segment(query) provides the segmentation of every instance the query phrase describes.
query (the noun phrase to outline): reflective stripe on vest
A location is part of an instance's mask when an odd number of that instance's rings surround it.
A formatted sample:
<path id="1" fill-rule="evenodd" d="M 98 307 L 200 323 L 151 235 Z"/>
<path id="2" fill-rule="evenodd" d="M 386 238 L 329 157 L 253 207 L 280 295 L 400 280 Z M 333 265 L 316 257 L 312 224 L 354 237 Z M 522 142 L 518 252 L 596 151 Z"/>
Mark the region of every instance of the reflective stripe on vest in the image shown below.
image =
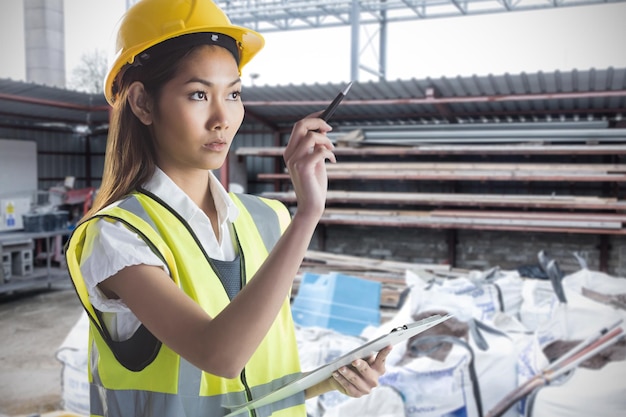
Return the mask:
<path id="1" fill-rule="evenodd" d="M 268 251 L 269 252 L 279 239 L 282 233 L 279 220 L 277 213 L 266 204 L 259 198 L 251 195 L 241 194 L 237 194 L 236 197 L 251 215 L 258 229 Z"/>
<path id="2" fill-rule="evenodd" d="M 162 346 L 153 362 L 139 372 L 129 373 L 114 358 L 98 328 L 102 326 L 92 313 L 90 370 L 92 415 L 117 417 L 136 416 L 222 416 L 228 412 L 221 404 L 240 404 L 268 393 L 296 377 L 300 370 L 288 296 L 276 321 L 245 368 L 245 379 L 226 379 L 205 373 L 178 356 L 166 346 Z M 208 267 L 196 260 L 203 257 L 188 253 L 203 251 L 191 229 L 192 240 L 182 231 L 188 226 L 180 218 L 178 226 L 174 213 L 153 197 L 138 193 L 131 196 L 116 206 L 102 211 L 97 216 L 121 221 L 139 234 L 168 266 L 173 280 L 183 289 L 190 289 L 210 315 L 218 314 L 228 301 L 226 294 L 216 296 L 217 275 L 198 288 L 188 278 L 191 269 L 198 271 Z M 231 195 L 240 212 L 235 228 L 245 264 L 243 269 L 250 279 L 289 223 L 289 213 L 281 203 L 252 196 Z M 66 254 L 71 276 L 86 310 L 93 312 L 80 275 L 79 260 L 82 253 L 84 237 L 89 221 L 78 227 L 70 240 Z M 306 416 L 303 392 L 280 402 L 254 411 L 253 416 Z M 194 263 L 187 265 L 190 258 Z"/>
<path id="3" fill-rule="evenodd" d="M 197 396 L 200 386 L 200 372 L 196 372 L 197 368 L 181 358 L 180 381 L 187 381 L 179 386 L 179 393 L 171 394 L 138 390 L 108 390 L 96 384 L 90 384 L 91 416 L 121 417 L 135 417 L 139 416 L 162 417 L 170 417 L 223 416 L 229 412 L 226 408 L 222 408 L 222 404 L 244 404 L 247 400 L 244 394 L 240 392 L 213 396 Z M 302 406 L 303 392 L 255 410 L 256 417 L 281 416 L 290 417 L 299 414 L 292 407 Z M 290 382 L 294 377 L 285 377 L 266 387 L 256 387 L 254 398 L 259 398 Z M 103 403 L 107 408 L 107 414 L 104 410 Z M 140 409 L 136 408 L 138 404 L 142 405 Z M 194 380 L 193 374 L 197 375 Z"/>

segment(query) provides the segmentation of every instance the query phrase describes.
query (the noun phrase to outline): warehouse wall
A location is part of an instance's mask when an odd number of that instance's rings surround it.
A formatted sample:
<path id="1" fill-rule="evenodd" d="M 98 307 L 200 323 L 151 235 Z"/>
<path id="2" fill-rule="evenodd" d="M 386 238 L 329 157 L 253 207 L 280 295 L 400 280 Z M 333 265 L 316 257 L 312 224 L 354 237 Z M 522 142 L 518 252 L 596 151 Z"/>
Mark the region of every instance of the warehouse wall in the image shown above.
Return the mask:
<path id="1" fill-rule="evenodd" d="M 104 156 L 107 138 L 105 134 L 89 135 L 70 132 L 26 129 L 0 128 L 0 138 L 18 140 L 33 141 L 37 144 L 38 162 L 38 189 L 44 191 L 63 182 L 64 178 L 68 176 L 76 177 L 75 188 L 83 188 L 87 186 L 99 187 L 104 165 Z M 236 148 L 240 146 L 270 146 L 274 143 L 275 137 L 268 129 L 260 126 L 253 126 L 251 130 L 239 134 L 233 144 L 233 155 Z M 247 182 L 254 182 L 255 172 L 271 172 L 274 168 L 275 161 L 269 158 L 263 158 L 256 161 L 249 171 L 244 166 L 241 172 L 242 178 L 233 178 L 247 188 Z M 268 190 L 271 184 L 263 183 L 259 185 L 260 191 Z M 233 164 L 238 163 L 234 157 Z"/>
<path id="2" fill-rule="evenodd" d="M 275 172 L 279 167 L 279 158 L 240 158 L 236 156 L 236 150 L 240 147 L 267 147 L 278 146 L 280 137 L 274 133 L 268 128 L 260 124 L 251 122 L 243 125 L 231 146 L 229 161 L 230 182 L 240 184 L 246 192 L 258 194 L 267 191 L 273 191 L 274 187 L 272 183 L 268 182 L 261 182 L 257 180 L 257 174 L 261 172 Z"/>
<path id="3" fill-rule="evenodd" d="M 101 183 L 101 179 L 104 167 L 105 151 L 106 150 L 107 136 L 102 134 L 100 135 L 90 137 L 90 141 L 89 145 L 90 151 L 90 168 L 91 186 L 98 188 Z"/>
<path id="4" fill-rule="evenodd" d="M 420 263 L 449 264 L 451 253 L 455 252 L 456 267 L 482 270 L 495 266 L 507 269 L 514 269 L 524 265 L 536 264 L 537 251 L 543 249 L 559 260 L 563 270 L 572 271 L 578 268 L 573 252 L 581 253 L 592 269 L 599 269 L 601 238 L 595 235 L 507 232 L 464 230 L 457 231 L 454 252 L 450 248 L 450 231 L 433 229 L 337 226 L 321 227 L 310 248 L 314 249 L 360 256 Z M 86 169 L 90 168 L 89 176 L 94 187 L 99 186 L 103 168 L 106 139 L 105 135 L 87 136 L 68 132 L 51 132 L 0 128 L 0 137 L 5 138 L 36 141 L 38 151 L 38 186 L 40 190 L 46 190 L 62 181 L 67 176 L 76 176 L 76 188 L 85 187 Z M 278 158 L 248 158 L 244 163 L 234 155 L 237 148 L 254 146 L 263 147 L 274 146 L 277 137 L 263 126 L 253 126 L 237 136 L 231 155 L 231 167 L 239 167 L 231 171 L 231 182 L 242 183 L 252 194 L 273 190 L 273 183 L 256 181 L 256 173 L 261 172 L 275 172 Z M 619 276 L 626 276 L 626 237 L 612 236 L 606 238 L 608 246 L 608 273 Z M 420 191 L 428 191 L 428 186 L 422 183 Z M 88 150 L 91 157 L 85 156 Z"/>
<path id="5" fill-rule="evenodd" d="M 457 232 L 456 246 L 456 268 L 484 270 L 494 267 L 510 270 L 525 266 L 537 266 L 537 253 L 541 250 L 545 250 L 556 259 L 564 272 L 573 272 L 579 269 L 579 265 L 572 253 L 577 252 L 586 260 L 590 269 L 598 271 L 600 264 L 600 252 L 601 238 L 596 235 L 484 231 L 462 230 Z M 433 229 L 371 227 L 332 225 L 319 227 L 312 242 L 311 249 L 351 255 L 406 262 L 444 264 L 450 264 L 449 231 Z M 607 237 L 609 246 L 608 273 L 615 276 L 626 277 L 626 238 L 619 236 Z"/>
<path id="6" fill-rule="evenodd" d="M 317 235 L 311 244 L 312 249 L 357 256 L 421 263 L 450 264 L 460 268 L 484 270 L 496 266 L 506 269 L 515 269 L 527 265 L 537 265 L 537 253 L 543 249 L 556 258 L 564 271 L 576 271 L 580 266 L 572 253 L 577 252 L 585 259 L 591 269 L 599 270 L 602 263 L 606 264 L 609 273 L 626 277 L 626 239 L 618 236 L 601 236 L 590 234 L 571 234 L 476 230 L 458 230 L 381 227 L 367 227 L 348 225 L 319 226 Z M 615 186 L 598 188 L 598 183 L 539 182 L 429 181 L 368 181 L 335 180 L 330 184 L 331 189 L 408 192 L 439 192 L 519 194 L 596 195 L 601 194 L 609 196 L 616 192 Z M 245 161 L 234 159 L 232 165 L 245 172 L 249 192 L 260 194 L 265 191 L 275 191 L 273 182 L 259 182 L 256 174 L 264 172 L 278 172 L 282 169 L 281 158 L 263 157 L 246 157 Z M 580 155 L 572 158 L 568 156 L 532 157 L 516 157 L 503 155 L 498 157 L 498 162 L 554 162 L 597 163 L 602 157 Z M 272 136 L 262 135 L 239 138 L 236 146 L 261 147 L 274 146 Z M 412 157 L 411 161 L 433 161 L 433 156 Z M 376 162 L 386 161 L 393 163 L 395 157 L 377 157 Z M 606 246 L 607 259 L 600 261 L 602 245 Z M 483 162 L 483 157 L 463 157 L 468 161 Z M 290 188 L 288 181 L 281 182 L 282 191 Z M 436 161 L 445 161 L 444 157 L 437 157 Z M 283 143 L 287 141 L 286 133 L 282 138 Z M 358 157 L 354 161 L 366 160 Z"/>
<path id="7" fill-rule="evenodd" d="M 0 128 L 0 138 L 20 140 L 33 141 L 37 144 L 38 189 L 44 191 L 63 182 L 65 177 L 72 176 L 76 178 L 75 188 L 85 188 L 90 181 L 92 186 L 98 187 L 102 173 L 106 135 L 89 136 L 71 132 L 23 129 Z"/>

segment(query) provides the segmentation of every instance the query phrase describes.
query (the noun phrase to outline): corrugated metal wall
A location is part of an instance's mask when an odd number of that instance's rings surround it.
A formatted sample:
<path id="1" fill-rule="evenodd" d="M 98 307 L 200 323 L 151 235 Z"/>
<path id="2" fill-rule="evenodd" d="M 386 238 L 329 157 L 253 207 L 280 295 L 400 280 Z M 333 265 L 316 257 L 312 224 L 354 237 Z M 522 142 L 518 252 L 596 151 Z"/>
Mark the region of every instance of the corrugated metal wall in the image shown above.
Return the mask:
<path id="1" fill-rule="evenodd" d="M 231 149 L 232 154 L 240 147 L 266 147 L 279 146 L 281 142 L 277 143 L 277 136 L 266 127 L 259 124 L 245 124 L 237 135 Z M 247 187 L 246 191 L 255 194 L 259 194 L 265 191 L 274 191 L 273 184 L 266 182 L 259 182 L 256 175 L 262 172 L 274 172 L 276 169 L 276 164 L 281 162 L 277 158 L 273 158 L 251 157 L 253 158 L 246 158 L 245 165 L 247 184 L 242 184 Z"/>
<path id="2" fill-rule="evenodd" d="M 82 188 L 88 186 L 89 178 L 98 180 L 92 182 L 91 186 L 97 186 L 102 173 L 104 148 L 106 143 L 106 137 L 102 135 L 90 137 L 80 134 L 68 132 L 54 132 L 42 130 L 28 130 L 0 128 L 0 138 L 30 141 L 37 143 L 38 179 L 38 189 L 44 191 L 63 182 L 66 176 L 76 177 L 75 188 Z M 91 165 L 90 176 L 86 172 L 89 162 L 85 156 L 88 148 L 87 143 L 89 137 L 91 152 Z"/>
<path id="3" fill-rule="evenodd" d="M 67 132 L 54 132 L 43 130 L 31 130 L 0 128 L 0 138 L 30 141 L 36 142 L 38 155 L 38 189 L 44 191 L 63 182 L 66 176 L 76 177 L 75 188 L 83 188 L 89 186 L 99 187 L 104 165 L 104 155 L 106 147 L 106 135 L 99 135 L 89 136 L 82 134 Z M 239 146 L 249 147 L 254 146 L 262 147 L 275 145 L 275 135 L 268 130 L 257 126 L 252 126 L 252 128 L 238 134 L 233 144 L 232 153 Z M 256 192 L 268 191 L 274 188 L 270 183 L 256 183 L 256 177 L 259 172 L 273 172 L 275 161 L 271 158 L 250 158 L 248 165 L 247 179 L 254 189 L 249 191 Z M 88 151 L 90 156 L 86 157 Z"/>

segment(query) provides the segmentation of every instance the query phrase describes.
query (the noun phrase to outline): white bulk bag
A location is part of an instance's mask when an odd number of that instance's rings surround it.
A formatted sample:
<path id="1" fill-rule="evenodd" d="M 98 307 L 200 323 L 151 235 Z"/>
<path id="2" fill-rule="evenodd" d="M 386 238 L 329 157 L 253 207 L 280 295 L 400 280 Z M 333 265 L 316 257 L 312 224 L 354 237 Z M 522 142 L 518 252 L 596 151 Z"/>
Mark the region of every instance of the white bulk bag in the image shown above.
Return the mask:
<path id="1" fill-rule="evenodd" d="M 62 364 L 61 388 L 62 394 L 62 406 L 64 410 L 76 413 L 80 415 L 89 415 L 90 411 L 88 371 L 88 346 L 89 320 L 87 314 L 83 311 L 78 320 L 72 328 L 56 352 L 56 357 Z"/>
<path id="2" fill-rule="evenodd" d="M 550 386 L 543 386 L 518 404 L 521 413 L 531 417 L 550 416 L 585 417 L 591 415 L 605 416 L 622 415 L 626 407 L 626 383 L 623 377 L 624 373 L 618 378 L 615 372 L 624 372 L 624 362 L 607 363 L 603 368 L 594 370 L 577 367 L 572 368 L 571 372 L 549 382 Z M 531 342 L 523 349 L 518 361 L 518 382 L 521 384 L 543 371 L 550 363 L 544 352 L 545 347 L 556 341 L 582 342 L 600 334 L 604 329 L 613 327 L 623 319 L 623 312 L 609 306 L 598 303 L 584 296 L 566 285 L 567 277 L 563 280 L 567 304 L 557 304 L 552 312 L 550 319 L 539 326 Z M 594 386 L 593 381 L 598 381 Z"/>

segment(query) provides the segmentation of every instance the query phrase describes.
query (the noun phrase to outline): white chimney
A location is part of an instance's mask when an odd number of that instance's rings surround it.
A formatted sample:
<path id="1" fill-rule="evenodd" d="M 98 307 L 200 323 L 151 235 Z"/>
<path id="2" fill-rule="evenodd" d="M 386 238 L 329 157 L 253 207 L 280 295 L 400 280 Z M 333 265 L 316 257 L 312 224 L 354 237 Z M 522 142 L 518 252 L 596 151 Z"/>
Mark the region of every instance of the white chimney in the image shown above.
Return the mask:
<path id="1" fill-rule="evenodd" d="M 63 88 L 66 86 L 65 67 L 64 11 L 63 6 L 63 0 L 24 0 L 24 10 L 26 81 Z"/>

